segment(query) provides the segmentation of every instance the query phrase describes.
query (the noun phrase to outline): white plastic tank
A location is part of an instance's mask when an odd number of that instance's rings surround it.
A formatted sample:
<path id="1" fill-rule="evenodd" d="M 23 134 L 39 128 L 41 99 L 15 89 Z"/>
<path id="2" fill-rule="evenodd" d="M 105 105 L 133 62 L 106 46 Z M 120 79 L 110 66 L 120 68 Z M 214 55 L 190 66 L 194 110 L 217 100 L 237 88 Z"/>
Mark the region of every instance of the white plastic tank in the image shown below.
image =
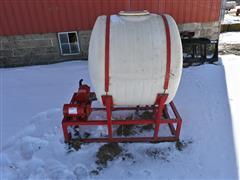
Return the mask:
<path id="1" fill-rule="evenodd" d="M 113 96 L 114 105 L 119 106 L 151 105 L 155 103 L 157 94 L 166 92 L 169 95 L 166 103 L 169 103 L 175 96 L 180 81 L 182 70 L 182 47 L 181 40 L 177 25 L 172 17 L 168 15 L 165 15 L 168 23 L 170 32 L 171 52 L 170 78 L 168 87 L 165 92 L 164 87 L 167 58 L 166 33 L 163 17 L 161 15 L 145 13 L 133 13 L 135 14 L 121 12 L 117 15 L 110 15 L 109 66 L 109 90 L 108 94 Z M 107 16 L 101 16 L 97 18 L 91 36 L 89 50 L 89 71 L 91 80 L 96 94 L 99 101 L 101 101 L 101 96 L 106 94 L 105 89 L 105 47 L 106 25 Z"/>

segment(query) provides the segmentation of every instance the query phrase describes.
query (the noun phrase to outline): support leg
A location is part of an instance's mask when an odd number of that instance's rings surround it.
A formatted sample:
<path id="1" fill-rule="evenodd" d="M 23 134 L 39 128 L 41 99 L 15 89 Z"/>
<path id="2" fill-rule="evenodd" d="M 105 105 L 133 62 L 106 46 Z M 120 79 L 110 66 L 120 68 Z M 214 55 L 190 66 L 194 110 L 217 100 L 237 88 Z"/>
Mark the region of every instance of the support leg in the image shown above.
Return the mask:
<path id="1" fill-rule="evenodd" d="M 169 128 L 171 132 L 171 134 L 175 136 L 175 129 L 172 123 L 168 123 Z M 167 110 L 166 104 L 164 107 L 164 114 L 165 118 L 170 119 L 170 116 Z"/>
<path id="2" fill-rule="evenodd" d="M 160 126 L 162 115 L 164 108 L 164 103 L 165 103 L 168 96 L 169 95 L 158 95 L 157 97 L 156 104 L 158 105 L 157 112 L 155 119 L 155 123 L 154 136 L 154 137 L 155 142 L 158 138 L 158 135 L 160 127 Z"/>
<path id="3" fill-rule="evenodd" d="M 179 139 L 181 127 L 182 125 L 182 120 L 173 102 L 170 102 L 170 106 L 171 106 L 177 120 L 177 122 L 176 133 L 175 133 L 177 140 Z"/>
<path id="4" fill-rule="evenodd" d="M 103 103 L 106 108 L 107 117 L 107 121 L 108 131 L 109 138 L 110 142 L 112 139 L 112 113 L 113 101 L 112 96 L 106 95 L 107 96 L 102 96 Z"/>
<path id="5" fill-rule="evenodd" d="M 66 123 L 65 123 L 63 119 L 62 126 L 62 127 L 64 135 L 64 139 L 65 143 L 69 143 L 69 139 L 70 141 L 69 136 L 67 128 L 68 127 Z"/>
<path id="6" fill-rule="evenodd" d="M 179 139 L 181 127 L 182 125 L 182 123 L 181 118 L 177 124 L 176 131 L 176 138 Z"/>

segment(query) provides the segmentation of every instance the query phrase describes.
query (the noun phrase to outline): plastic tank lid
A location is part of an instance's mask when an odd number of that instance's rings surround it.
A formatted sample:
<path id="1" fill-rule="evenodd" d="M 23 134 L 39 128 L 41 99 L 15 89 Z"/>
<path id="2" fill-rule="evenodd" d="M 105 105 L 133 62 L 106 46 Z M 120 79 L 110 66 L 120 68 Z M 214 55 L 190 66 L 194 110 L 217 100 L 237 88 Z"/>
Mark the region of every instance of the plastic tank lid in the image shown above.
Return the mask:
<path id="1" fill-rule="evenodd" d="M 148 12 L 150 11 L 145 10 L 143 11 L 120 11 L 118 14 L 121 16 L 143 16 L 151 14 Z"/>

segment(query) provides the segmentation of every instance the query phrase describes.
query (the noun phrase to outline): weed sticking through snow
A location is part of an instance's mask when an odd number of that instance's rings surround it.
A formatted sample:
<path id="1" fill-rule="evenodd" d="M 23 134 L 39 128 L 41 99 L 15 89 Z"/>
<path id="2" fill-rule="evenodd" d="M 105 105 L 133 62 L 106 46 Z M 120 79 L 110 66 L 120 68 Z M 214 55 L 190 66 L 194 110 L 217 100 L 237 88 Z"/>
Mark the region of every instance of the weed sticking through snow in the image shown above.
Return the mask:
<path id="1" fill-rule="evenodd" d="M 145 151 L 145 154 L 149 157 L 153 159 L 158 159 L 168 162 L 170 161 L 166 158 L 171 154 L 168 153 L 172 150 L 171 149 L 169 146 L 167 149 L 154 148 L 150 148 Z"/>
<path id="2" fill-rule="evenodd" d="M 186 141 L 182 140 L 183 141 L 177 141 L 175 145 L 176 149 L 180 151 L 182 151 L 186 148 L 187 148 L 188 145 L 193 143 L 193 141 L 191 140 Z"/>
<path id="3" fill-rule="evenodd" d="M 79 151 L 77 150 L 81 149 L 81 145 L 84 144 L 79 140 L 81 139 L 71 139 L 70 143 L 69 141 L 69 145 L 68 150 L 69 148 L 68 153 L 69 153 L 75 150 L 75 151 Z"/>
<path id="4" fill-rule="evenodd" d="M 104 144 L 104 145 L 100 147 L 96 155 L 97 159 L 96 164 L 100 165 L 101 166 L 106 167 L 109 160 L 110 161 L 111 161 L 119 155 L 120 155 L 120 154 L 123 150 L 121 146 L 120 147 L 118 143 L 107 143 L 109 144 Z"/>
<path id="5" fill-rule="evenodd" d="M 118 136 L 128 136 L 136 134 L 136 131 L 132 130 L 136 127 L 133 125 L 121 125 L 117 128 L 116 132 Z"/>

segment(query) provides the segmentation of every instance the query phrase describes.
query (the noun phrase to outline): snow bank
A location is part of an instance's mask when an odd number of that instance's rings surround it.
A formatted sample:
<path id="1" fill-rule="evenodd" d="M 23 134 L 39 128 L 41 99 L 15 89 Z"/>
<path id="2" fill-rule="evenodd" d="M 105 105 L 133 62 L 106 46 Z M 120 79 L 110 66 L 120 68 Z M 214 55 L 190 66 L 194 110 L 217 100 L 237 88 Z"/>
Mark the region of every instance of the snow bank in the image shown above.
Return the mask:
<path id="1" fill-rule="evenodd" d="M 224 20 L 222 23 L 223 24 L 231 24 L 240 23 L 240 16 L 237 16 L 226 14 L 225 13 Z"/>
<path id="2" fill-rule="evenodd" d="M 239 111 L 240 99 L 240 90 L 239 81 L 240 73 L 239 69 L 240 65 L 240 60 L 239 56 L 229 55 L 223 57 L 223 64 L 225 68 L 226 77 L 226 81 L 228 89 L 228 94 L 229 102 L 231 109 L 232 120 L 233 134 L 235 144 L 236 148 L 236 152 L 238 168 L 240 168 L 240 132 L 240 115 Z"/>
<path id="3" fill-rule="evenodd" d="M 240 44 L 240 33 L 238 32 L 228 32 L 224 33 L 221 33 L 220 36 L 219 40 L 220 44 Z"/>
<path id="4" fill-rule="evenodd" d="M 231 24 L 240 23 L 240 16 L 236 16 L 237 7 L 238 8 L 240 8 L 240 6 L 238 6 L 234 9 L 233 9 L 227 13 L 225 13 L 224 18 L 224 20 L 220 23 L 225 24 Z"/>

